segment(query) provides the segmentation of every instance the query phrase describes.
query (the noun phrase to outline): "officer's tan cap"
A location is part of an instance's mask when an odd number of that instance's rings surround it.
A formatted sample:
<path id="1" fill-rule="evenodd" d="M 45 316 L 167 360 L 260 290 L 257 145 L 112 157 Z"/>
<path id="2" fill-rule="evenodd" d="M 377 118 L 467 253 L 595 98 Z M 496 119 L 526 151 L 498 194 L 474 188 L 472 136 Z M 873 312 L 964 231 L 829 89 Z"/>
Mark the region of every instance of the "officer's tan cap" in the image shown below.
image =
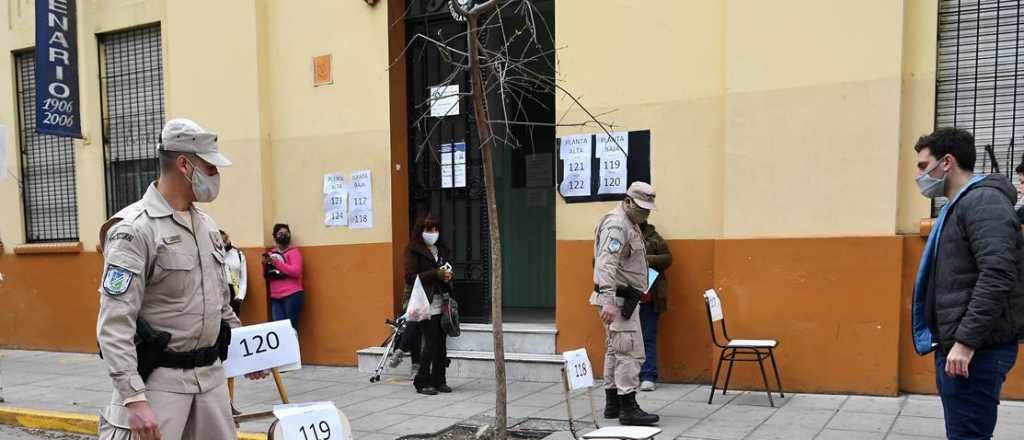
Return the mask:
<path id="1" fill-rule="evenodd" d="M 655 196 L 656 198 L 655 188 L 651 185 L 647 183 L 639 181 L 635 181 L 630 186 L 627 191 L 626 195 L 635 201 L 637 205 L 644 209 L 651 210 L 655 210 Z"/>
<path id="2" fill-rule="evenodd" d="M 159 149 L 163 151 L 170 151 L 195 154 L 207 162 L 217 167 L 227 167 L 232 165 L 231 161 L 220 152 L 217 143 L 217 135 L 207 131 L 193 121 L 185 118 L 176 118 L 167 122 L 161 131 L 161 143 Z"/>

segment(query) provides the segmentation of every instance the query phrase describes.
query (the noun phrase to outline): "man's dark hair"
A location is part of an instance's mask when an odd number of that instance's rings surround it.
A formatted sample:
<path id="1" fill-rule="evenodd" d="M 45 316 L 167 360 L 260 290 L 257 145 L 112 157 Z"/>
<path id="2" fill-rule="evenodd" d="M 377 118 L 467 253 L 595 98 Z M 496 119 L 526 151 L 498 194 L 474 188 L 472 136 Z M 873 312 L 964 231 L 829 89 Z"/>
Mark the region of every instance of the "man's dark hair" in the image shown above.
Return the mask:
<path id="1" fill-rule="evenodd" d="M 927 148 L 934 157 L 940 160 L 947 155 L 952 155 L 956 160 L 962 170 L 973 172 L 976 161 L 976 152 L 974 136 L 969 131 L 957 128 L 947 127 L 937 129 L 932 133 L 920 137 L 914 148 L 918 152 Z"/>
<path id="2" fill-rule="evenodd" d="M 1024 162 L 1023 162 L 1017 166 L 1015 170 L 1016 173 L 1019 174 L 1024 174 Z"/>

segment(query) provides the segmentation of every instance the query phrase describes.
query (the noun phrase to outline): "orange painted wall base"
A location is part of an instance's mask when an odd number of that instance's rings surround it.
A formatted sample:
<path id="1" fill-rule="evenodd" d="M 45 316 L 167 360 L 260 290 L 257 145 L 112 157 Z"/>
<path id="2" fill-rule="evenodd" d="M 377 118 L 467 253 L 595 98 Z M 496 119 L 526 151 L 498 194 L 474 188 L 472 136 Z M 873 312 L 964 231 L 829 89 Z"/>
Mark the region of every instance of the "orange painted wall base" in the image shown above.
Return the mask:
<path id="1" fill-rule="evenodd" d="M 670 291 L 669 308 L 659 323 L 659 372 L 664 382 L 710 383 L 719 351 L 712 344 L 702 294 L 708 287 L 719 289 L 732 337 L 779 339 L 778 361 L 786 391 L 893 395 L 899 392 L 934 393 L 933 357 L 914 355 L 909 336 L 909 312 L 913 282 L 924 241 L 920 236 L 893 237 L 715 240 L 674 240 L 669 243 L 676 262 L 666 273 Z M 393 315 L 393 257 L 390 243 L 302 248 L 306 264 L 306 301 L 300 331 L 305 364 L 356 365 L 356 350 L 377 344 L 388 334 L 382 320 Z M 102 259 L 94 252 L 74 254 L 0 255 L 0 299 L 0 346 L 7 348 L 85 352 L 96 352 L 95 327 Z M 558 273 L 556 310 L 558 351 L 586 347 L 598 372 L 603 371 L 604 333 L 593 307 L 586 304 L 592 284 L 591 241 L 558 241 L 557 246 Z M 246 325 L 267 321 L 269 306 L 259 267 L 261 249 L 248 249 L 250 290 L 240 315 Z M 762 386 L 758 369 L 744 364 L 734 372 L 733 387 L 756 389 Z M 1006 398 L 1024 398 L 1024 368 L 1014 368 L 1003 391 Z"/>
<path id="2" fill-rule="evenodd" d="M 303 362 L 309 364 L 356 365 L 356 350 L 380 343 L 388 335 L 383 320 L 392 316 L 392 257 L 390 243 L 300 248 L 304 256 L 306 298 L 299 331 Z M 7 348 L 80 352 L 96 352 L 95 330 L 98 307 L 98 289 L 103 263 L 102 256 L 91 251 L 75 254 L 0 255 L 0 270 L 5 278 L 0 284 L 0 346 Z M 246 249 L 250 290 L 242 306 L 241 318 L 245 325 L 269 320 L 269 303 L 259 264 L 261 249 Z"/>
<path id="3" fill-rule="evenodd" d="M 720 294 L 732 338 L 767 338 L 780 340 L 777 356 L 785 390 L 798 392 L 894 395 L 900 392 L 935 393 L 932 356 L 920 357 L 913 352 L 909 336 L 909 309 L 914 279 L 924 240 L 916 236 L 787 239 L 670 240 L 675 263 L 666 273 L 670 294 L 668 311 L 660 317 L 658 335 L 658 369 L 662 381 L 711 383 L 719 351 L 711 342 L 707 314 L 702 297 L 704 290 L 714 287 Z M 558 350 L 586 347 L 598 372 L 603 371 L 604 334 L 594 308 L 587 305 L 592 279 L 592 243 L 588 241 L 562 241 L 557 244 L 558 274 Z M 759 389 L 764 385 L 755 364 L 737 364 L 731 387 Z M 1013 370 L 1003 391 L 1006 398 L 1024 398 L 1024 368 Z"/>

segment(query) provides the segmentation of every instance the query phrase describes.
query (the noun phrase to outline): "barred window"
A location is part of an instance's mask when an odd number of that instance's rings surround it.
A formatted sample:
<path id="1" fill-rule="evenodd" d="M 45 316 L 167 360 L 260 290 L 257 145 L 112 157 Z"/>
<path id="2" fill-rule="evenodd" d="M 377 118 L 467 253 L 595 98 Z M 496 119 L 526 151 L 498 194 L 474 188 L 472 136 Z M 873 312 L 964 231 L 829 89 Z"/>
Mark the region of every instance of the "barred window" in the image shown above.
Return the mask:
<path id="1" fill-rule="evenodd" d="M 78 241 L 78 220 L 73 143 L 71 138 L 39 134 L 36 130 L 36 96 L 35 55 L 33 50 L 15 55 L 20 140 L 22 192 L 26 238 L 27 243 Z"/>
<path id="2" fill-rule="evenodd" d="M 957 127 L 974 132 L 977 148 L 977 172 L 989 173 L 995 170 L 985 147 L 992 146 L 1001 172 L 1011 177 L 1024 152 L 1024 143 L 1019 147 L 1015 144 L 1024 141 L 1024 70 L 1021 61 L 1024 51 L 1022 45 L 1022 2 L 997 0 L 942 0 L 939 5 L 936 101 L 936 127 Z"/>
<path id="3" fill-rule="evenodd" d="M 164 117 L 163 71 L 160 27 L 156 25 L 100 35 L 100 79 L 103 119 L 103 137 L 105 154 L 107 215 L 111 216 L 126 206 L 140 199 L 148 187 L 159 176 L 157 149 Z"/>

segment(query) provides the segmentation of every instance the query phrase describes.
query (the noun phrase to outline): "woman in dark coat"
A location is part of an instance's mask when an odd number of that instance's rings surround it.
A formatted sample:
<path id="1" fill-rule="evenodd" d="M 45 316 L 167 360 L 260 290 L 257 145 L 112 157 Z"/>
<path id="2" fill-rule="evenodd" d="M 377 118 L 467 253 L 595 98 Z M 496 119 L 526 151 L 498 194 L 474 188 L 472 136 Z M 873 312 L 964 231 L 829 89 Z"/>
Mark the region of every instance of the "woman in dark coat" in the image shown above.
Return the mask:
<path id="1" fill-rule="evenodd" d="M 414 324 L 410 336 L 415 338 L 417 333 L 421 335 L 423 344 L 419 357 L 419 368 L 413 383 L 418 393 L 429 395 L 452 392 L 451 388 L 446 384 L 445 370 L 448 363 L 446 344 L 446 335 L 441 326 L 442 294 L 451 292 L 451 282 L 455 274 L 450 270 L 448 250 L 439 242 L 440 230 L 440 218 L 428 213 L 417 221 L 413 233 L 404 253 L 404 269 L 405 283 L 409 286 L 413 286 L 418 276 L 430 302 L 430 319 Z M 414 350 L 416 345 L 415 341 L 407 346 Z"/>

